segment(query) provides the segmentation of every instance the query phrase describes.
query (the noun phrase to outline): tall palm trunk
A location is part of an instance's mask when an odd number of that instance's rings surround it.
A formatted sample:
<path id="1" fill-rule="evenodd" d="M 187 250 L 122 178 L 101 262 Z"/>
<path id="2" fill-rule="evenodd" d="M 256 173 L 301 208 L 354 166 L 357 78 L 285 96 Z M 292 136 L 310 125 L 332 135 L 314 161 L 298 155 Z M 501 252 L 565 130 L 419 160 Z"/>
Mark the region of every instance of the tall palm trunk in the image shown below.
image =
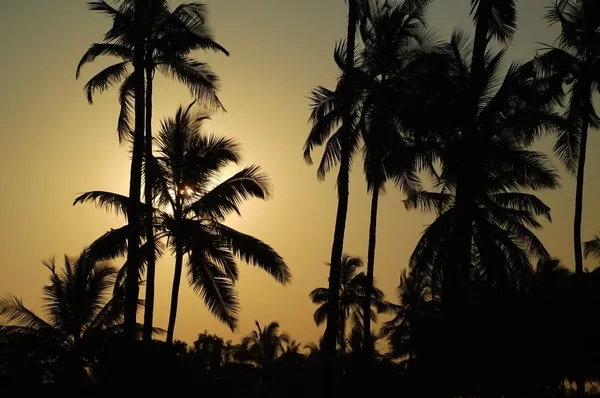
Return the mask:
<path id="1" fill-rule="evenodd" d="M 574 310 L 580 314 L 576 318 L 581 320 L 583 315 L 581 308 L 582 296 L 580 293 L 584 291 L 582 286 L 583 272 L 582 241 L 581 235 L 582 213 L 583 209 L 584 179 L 588 130 L 589 130 L 589 114 L 586 110 L 582 119 L 580 149 L 577 172 L 575 207 L 574 224 L 574 240 L 575 262 L 575 292 L 577 299 L 577 309 Z M 584 375 L 577 375 L 576 380 L 577 392 L 580 397 L 585 394 L 585 379 Z M 584 98 L 590 98 L 589 93 L 584 93 Z M 580 354 L 583 354 L 581 348 L 579 348 Z"/>
<path id="2" fill-rule="evenodd" d="M 153 316 L 155 289 L 155 267 L 156 259 L 153 244 L 154 240 L 153 217 L 153 204 L 152 185 L 153 177 L 151 168 L 146 165 L 145 172 L 145 177 L 144 194 L 146 206 L 145 223 L 145 234 L 147 242 L 151 243 L 150 251 L 147 254 L 147 263 L 146 286 L 143 337 L 145 342 L 150 343 L 152 340 Z M 152 157 L 152 105 L 153 83 L 153 65 L 147 60 L 146 69 L 146 125 L 145 156 L 147 161 Z"/>
<path id="3" fill-rule="evenodd" d="M 336 338 L 339 328 L 339 297 L 340 267 L 342 256 L 349 197 L 349 175 L 351 143 L 348 131 L 341 143 L 340 169 L 338 179 L 338 204 L 330 264 L 327 325 L 324 337 L 324 347 L 323 396 L 331 396 L 337 378 L 336 355 Z M 358 0 L 348 0 L 349 4 L 347 40 L 346 68 L 352 67 L 354 63 L 354 54 L 356 35 L 356 26 L 358 19 Z M 346 113 L 343 120 L 344 128 L 350 130 L 352 113 L 350 106 L 346 106 Z"/>
<path id="4" fill-rule="evenodd" d="M 477 156 L 476 150 L 478 139 L 477 120 L 479 109 L 480 96 L 485 84 L 484 80 L 485 68 L 485 55 L 489 41 L 489 24 L 491 16 L 493 0 L 481 0 L 479 4 L 471 67 L 470 103 L 467 104 L 470 118 L 470 126 L 464 126 L 464 138 L 456 187 L 456 196 L 455 203 L 456 217 L 455 244 L 452 250 L 452 257 L 446 266 L 443 278 L 443 286 L 442 293 L 446 308 L 452 311 L 456 309 L 458 297 L 464 289 L 463 284 L 468 282 L 470 270 L 472 239 L 472 223 L 473 217 L 471 213 L 472 191 L 471 187 L 474 180 L 473 156 Z"/>
<path id="5" fill-rule="evenodd" d="M 454 373 L 441 371 L 441 369 L 452 369 L 457 366 L 460 372 L 464 370 L 460 362 L 460 351 L 468 344 L 466 330 L 470 294 L 467 288 L 470 280 L 473 227 L 473 185 L 477 182 L 477 145 L 479 141 L 479 133 L 477 124 L 481 94 L 485 85 L 485 55 L 489 39 L 489 24 L 494 0 L 480 0 L 476 11 L 477 15 L 475 36 L 472 55 L 469 97 L 466 105 L 467 124 L 462 126 L 463 140 L 459 154 L 455 198 L 455 227 L 450 255 L 442 271 L 442 287 L 441 291 L 443 315 L 442 328 L 446 337 L 442 345 L 443 349 L 439 358 L 439 374 L 436 370 L 436 384 L 450 386 L 454 384 Z"/>
<path id="6" fill-rule="evenodd" d="M 136 40 L 134 52 L 134 60 L 133 64 L 135 77 L 135 122 L 130 177 L 129 196 L 130 202 L 127 209 L 128 225 L 127 277 L 126 282 L 126 293 L 124 319 L 124 329 L 126 342 L 134 343 L 136 335 L 136 322 L 138 299 L 139 294 L 138 275 L 140 267 L 140 210 L 141 182 L 144 139 L 145 93 L 144 70 L 144 12 L 145 0 L 136 0 L 135 7 Z"/>
<path id="7" fill-rule="evenodd" d="M 582 240 L 581 233 L 584 187 L 584 177 L 586 157 L 587 139 L 589 127 L 589 114 L 584 112 L 581 129 L 581 134 L 580 149 L 577 172 L 575 205 L 574 224 L 574 243 L 575 265 L 575 272 L 577 276 L 581 276 L 583 272 Z"/>
<path id="8" fill-rule="evenodd" d="M 174 332 L 177 314 L 178 306 L 178 300 L 183 264 L 183 255 L 184 257 L 183 249 L 181 243 L 176 242 L 176 250 L 175 267 L 173 283 L 169 318 L 166 341 L 167 345 L 172 345 L 174 337 Z"/>
<path id="9" fill-rule="evenodd" d="M 380 192 L 380 187 L 378 183 L 376 183 L 373 189 L 370 214 L 369 239 L 368 243 L 367 266 L 367 292 L 363 306 L 363 324 L 364 328 L 363 337 L 363 349 L 367 359 L 370 358 L 370 347 L 372 347 L 371 324 L 370 314 L 372 293 L 374 288 L 374 264 L 376 244 L 377 221 L 378 209 L 378 203 Z"/>

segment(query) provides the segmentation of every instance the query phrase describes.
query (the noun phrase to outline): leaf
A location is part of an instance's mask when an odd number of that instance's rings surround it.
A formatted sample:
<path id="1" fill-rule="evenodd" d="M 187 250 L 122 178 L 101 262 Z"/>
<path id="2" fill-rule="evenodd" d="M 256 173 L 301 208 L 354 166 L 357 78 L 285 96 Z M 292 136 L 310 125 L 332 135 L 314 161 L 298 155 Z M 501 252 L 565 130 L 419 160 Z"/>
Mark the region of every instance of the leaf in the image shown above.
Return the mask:
<path id="1" fill-rule="evenodd" d="M 129 61 L 124 61 L 107 67 L 89 80 L 84 87 L 89 104 L 93 104 L 93 96 L 96 92 L 105 90 L 121 81 L 126 77 L 130 63 Z"/>
<path id="2" fill-rule="evenodd" d="M 0 298 L 0 316 L 10 323 L 12 322 L 16 323 L 20 326 L 33 329 L 37 331 L 49 331 L 53 330 L 53 327 L 37 316 L 31 311 L 25 307 L 22 301 L 16 296 L 9 294 L 4 298 Z"/>
<path id="3" fill-rule="evenodd" d="M 234 254 L 238 256 L 248 263 L 259 267 L 264 270 L 276 279 L 281 284 L 286 285 L 291 282 L 291 272 L 281 256 L 278 255 L 271 247 L 259 240 L 249 235 L 244 234 L 222 224 L 216 224 L 215 228 L 219 234 L 231 248 Z"/>
<path id="4" fill-rule="evenodd" d="M 261 199 L 267 199 L 269 194 L 268 188 L 268 179 L 266 175 L 262 173 L 258 166 L 249 166 L 238 172 L 233 176 L 222 182 L 206 193 L 199 199 L 195 202 L 189 205 L 187 211 L 193 211 L 197 216 L 201 217 L 214 218 L 221 221 L 230 213 L 234 212 L 240 215 L 239 206 L 245 201 L 253 197 Z"/>
<path id="5" fill-rule="evenodd" d="M 209 261 L 204 254 L 202 249 L 197 250 L 193 250 L 189 253 L 188 268 L 188 275 L 190 284 L 198 294 L 202 297 L 210 312 L 229 327 L 233 332 L 237 329 L 239 306 L 239 302 L 233 282 L 227 275 L 223 273 L 219 267 Z"/>

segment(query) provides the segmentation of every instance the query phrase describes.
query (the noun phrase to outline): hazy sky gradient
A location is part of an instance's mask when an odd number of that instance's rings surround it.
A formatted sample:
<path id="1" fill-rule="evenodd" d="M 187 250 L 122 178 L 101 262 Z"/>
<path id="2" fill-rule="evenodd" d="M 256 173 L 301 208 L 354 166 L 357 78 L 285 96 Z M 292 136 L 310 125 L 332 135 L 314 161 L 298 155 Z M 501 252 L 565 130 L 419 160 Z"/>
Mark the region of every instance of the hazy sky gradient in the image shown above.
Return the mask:
<path id="1" fill-rule="evenodd" d="M 343 0 L 209 0 L 210 20 L 218 41 L 231 52 L 231 57 L 197 54 L 197 59 L 208 61 L 224 82 L 220 96 L 229 113 L 216 115 L 206 131 L 234 137 L 243 145 L 244 165 L 258 162 L 271 177 L 275 197 L 267 202 L 253 201 L 243 207 L 243 219 L 232 218 L 228 223 L 271 244 L 287 261 L 294 275 L 291 287 L 283 288 L 261 271 L 242 264 L 239 290 L 242 307 L 239 336 L 252 328 L 255 319 L 264 324 L 276 319 L 295 338 L 303 341 L 316 340 L 322 331 L 316 328 L 311 317 L 315 307 L 307 297 L 312 288 L 326 285 L 328 270 L 323 264 L 329 259 L 336 205 L 335 172 L 323 184 L 316 181 L 316 166 L 308 167 L 302 159 L 302 146 L 309 130 L 307 95 L 316 84 L 332 87 L 337 71 L 331 57 L 335 41 L 345 36 L 346 10 Z M 21 0 L 0 2 L 0 53 L 2 57 L 0 80 L 0 120 L 3 140 L 0 146 L 0 183 L 4 190 L 0 215 L 0 294 L 16 293 L 32 308 L 39 311 L 41 288 L 49 275 L 40 262 L 51 255 L 75 255 L 102 233 L 125 222 L 87 205 L 71 206 L 76 194 L 92 189 L 127 193 L 129 162 L 128 148 L 119 147 L 115 129 L 118 110 L 116 89 L 97 96 L 94 106 L 88 105 L 82 90 L 85 81 L 107 64 L 102 62 L 84 67 L 81 80 L 75 80 L 75 66 L 91 42 L 100 41 L 111 21 L 87 10 L 84 0 Z M 377 284 L 394 300 L 399 276 L 425 225 L 431 221 L 431 215 L 405 212 L 401 195 L 390 186 L 387 195 L 381 199 L 375 273 Z M 571 265 L 574 179 L 563 172 L 563 190 L 540 195 L 553 210 L 553 223 L 539 233 L 551 253 Z M 546 0 L 520 0 L 519 31 L 506 59 L 527 61 L 540 46 L 535 42 L 552 42 L 555 32 L 543 22 Z M 369 209 L 369 200 L 358 163 L 352 179 L 345 252 L 366 258 Z M 204 329 L 229 337 L 233 336 L 209 314 L 183 279 L 175 337 L 190 342 Z M 469 0 L 437 0 L 429 12 L 429 23 L 447 39 L 456 25 L 472 33 Z M 594 203 L 600 198 L 600 191 L 594 181 L 600 162 L 596 154 L 600 144 L 595 131 L 590 135 L 583 228 L 583 239 L 590 239 L 600 226 Z M 154 127 L 163 117 L 173 115 L 178 105 L 191 102 L 186 89 L 177 83 L 158 77 L 154 93 Z M 155 325 L 166 328 L 174 261 L 168 255 L 158 262 Z M 540 145 L 547 150 L 553 145 L 548 139 Z M 587 267 L 595 267 L 594 261 L 587 261 Z"/>

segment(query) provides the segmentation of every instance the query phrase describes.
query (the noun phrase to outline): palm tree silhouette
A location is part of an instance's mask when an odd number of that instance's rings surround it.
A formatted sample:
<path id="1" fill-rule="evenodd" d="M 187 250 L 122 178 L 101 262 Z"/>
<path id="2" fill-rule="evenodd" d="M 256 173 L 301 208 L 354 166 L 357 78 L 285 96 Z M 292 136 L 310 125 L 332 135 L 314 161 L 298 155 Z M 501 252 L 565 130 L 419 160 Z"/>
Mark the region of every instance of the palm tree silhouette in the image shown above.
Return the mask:
<path id="1" fill-rule="evenodd" d="M 258 321 L 254 321 L 257 328 L 242 338 L 242 351 L 243 359 L 254 363 L 260 367 L 262 371 L 260 386 L 261 394 L 265 395 L 269 395 L 273 374 L 273 369 L 276 359 L 285 352 L 285 345 L 290 342 L 290 338 L 285 332 L 281 332 L 277 322 L 270 322 L 266 327 L 261 327 Z"/>
<path id="2" fill-rule="evenodd" d="M 381 336 L 387 339 L 393 356 L 397 358 L 402 358 L 409 362 L 418 351 L 419 348 L 415 338 L 419 336 L 419 327 L 427 318 L 431 318 L 436 310 L 436 303 L 433 299 L 429 285 L 430 281 L 412 277 L 406 270 L 403 270 L 399 287 L 398 292 L 399 305 L 389 304 L 388 312 L 394 313 L 394 318 L 384 323 L 380 331 Z"/>
<path id="3" fill-rule="evenodd" d="M 313 126 L 305 145 L 304 152 L 305 159 L 311 164 L 310 154 L 315 147 L 323 144 L 330 135 L 318 174 L 322 178 L 324 174 L 321 169 L 325 167 L 332 167 L 339 159 L 339 170 L 337 183 L 338 193 L 338 202 L 330 262 L 329 289 L 327 325 L 325 335 L 325 371 L 322 376 L 323 386 L 323 392 L 326 396 L 332 394 L 336 376 L 335 360 L 336 356 L 336 337 L 339 327 L 338 303 L 339 299 L 338 292 L 340 272 L 340 262 L 342 257 L 349 196 L 349 178 L 351 158 L 356 146 L 354 121 L 355 117 L 350 100 L 341 102 L 332 97 L 332 92 L 320 86 L 312 94 L 313 107 L 311 118 Z M 359 0 L 348 0 L 348 24 L 346 41 L 347 45 L 341 44 L 337 46 L 334 56 L 337 64 L 346 72 L 346 68 L 351 69 L 354 64 L 357 25 L 360 17 L 360 9 Z M 342 78 L 344 91 L 349 99 L 351 95 L 351 78 L 345 74 Z"/>
<path id="4" fill-rule="evenodd" d="M 561 0 L 555 2 L 546 15 L 551 24 L 560 23 L 561 29 L 556 45 L 546 47 L 545 52 L 535 59 L 540 68 L 543 76 L 554 76 L 560 79 L 555 84 L 557 88 L 562 88 L 564 83 L 568 84 L 569 102 L 564 115 L 572 127 L 558 135 L 554 151 L 569 171 L 576 173 L 576 184 L 574 230 L 575 273 L 578 280 L 583 277 L 584 266 L 583 262 L 581 230 L 583 208 L 584 180 L 588 131 L 590 127 L 597 129 L 600 125 L 600 118 L 595 110 L 592 95 L 600 82 L 597 71 L 600 66 L 600 53 L 597 43 L 600 38 L 598 31 L 600 24 L 600 6 L 597 1 L 583 0 Z M 580 379 L 576 381 L 579 396 L 585 393 L 585 381 Z"/>
<path id="5" fill-rule="evenodd" d="M 131 32 L 130 36 L 131 42 L 130 47 L 132 51 L 129 55 L 130 60 L 116 64 L 99 73 L 96 78 L 98 88 L 107 87 L 124 76 L 128 63 L 132 64 L 133 70 L 129 84 L 129 90 L 135 99 L 145 98 L 144 63 L 144 57 L 145 33 L 147 28 L 144 24 L 147 14 L 149 1 L 143 0 L 133 0 L 122 3 L 119 9 L 112 8 L 105 0 L 89 2 L 90 9 L 101 13 L 113 18 L 114 26 L 122 26 L 124 19 L 124 11 L 129 10 L 130 22 L 127 26 Z M 129 227 L 128 245 L 129 249 L 127 253 L 128 259 L 126 263 L 130 275 L 137 275 L 140 268 L 139 238 L 141 229 L 140 218 L 141 209 L 138 204 L 141 193 L 142 172 L 144 137 L 144 127 L 145 105 L 143 101 L 135 101 L 134 107 L 135 117 L 134 130 L 128 129 L 128 135 L 133 137 L 131 168 L 130 171 L 129 198 L 136 198 L 134 204 L 127 207 Z M 126 290 L 125 327 L 128 338 L 132 343 L 135 338 L 135 330 L 139 290 L 137 278 L 132 278 L 127 279 Z M 107 33 L 105 38 L 109 41 L 114 39 L 111 35 L 112 30 Z M 108 50 L 106 54 L 124 56 L 115 51 Z M 119 133 L 120 140 L 124 140 L 125 134 L 123 129 Z M 94 90 L 88 89 L 88 101 L 91 101 L 91 94 Z"/>
<path id="6" fill-rule="evenodd" d="M 38 316 L 26 307 L 20 299 L 10 294 L 0 300 L 0 318 L 5 322 L 0 328 L 0 340 L 8 351 L 37 362 L 44 374 L 55 382 L 86 383 L 90 381 L 88 371 L 93 363 L 95 356 L 107 342 L 108 337 L 119 333 L 123 330 L 124 300 L 123 286 L 115 285 L 116 269 L 106 263 L 91 261 L 86 255 L 73 259 L 65 256 L 63 270 L 57 270 L 54 257 L 42 263 L 50 272 L 50 283 L 43 288 L 43 300 L 47 321 Z"/>
<path id="7" fill-rule="evenodd" d="M 569 101 L 565 114 L 566 118 L 573 126 L 558 136 L 553 150 L 568 170 L 575 173 L 577 178 L 575 203 L 574 234 L 575 273 L 581 275 L 584 269 L 583 263 L 581 229 L 583 207 L 584 177 L 588 131 L 590 127 L 595 128 L 600 127 L 600 119 L 594 107 L 592 94 L 600 82 L 600 78 L 596 72 L 600 66 L 600 52 L 597 43 L 600 38 L 600 4 L 592 0 L 563 0 L 555 2 L 548 12 L 547 19 L 551 24 L 560 23 L 561 29 L 555 46 L 546 46 L 544 53 L 535 58 L 544 76 L 559 76 L 557 86 L 568 85 L 569 93 Z"/>
<path id="8" fill-rule="evenodd" d="M 152 83 L 156 70 L 186 85 L 193 96 L 207 107 L 218 109 L 224 109 L 217 95 L 220 81 L 207 64 L 196 61 L 189 57 L 195 50 L 212 51 L 229 55 L 228 51 L 215 41 L 207 20 L 207 12 L 206 5 L 201 3 L 183 3 L 173 10 L 169 9 L 168 0 L 149 1 L 142 1 L 141 10 L 146 18 L 143 33 L 145 42 L 143 74 L 150 94 L 146 98 L 146 109 L 152 116 Z M 113 27 L 105 34 L 103 42 L 92 44 L 81 59 L 77 67 L 76 78 L 80 77 L 83 66 L 94 61 L 99 57 L 108 56 L 117 57 L 121 61 L 104 69 L 90 79 L 85 86 L 86 97 L 92 105 L 95 93 L 101 92 L 121 82 L 119 93 L 120 110 L 117 126 L 120 142 L 129 141 L 131 130 L 131 115 L 132 105 L 135 99 L 133 85 L 134 71 L 128 72 L 133 63 L 136 30 L 134 21 L 136 6 L 136 0 L 117 0 L 118 8 L 114 8 L 104 1 L 90 1 L 90 9 L 101 12 L 113 19 Z"/>
<path id="9" fill-rule="evenodd" d="M 468 74 L 460 77 L 468 84 L 465 88 L 466 94 L 461 100 L 461 107 L 464 121 L 460 127 L 465 140 L 461 146 L 462 155 L 456 159 L 458 169 L 456 185 L 457 224 L 454 233 L 457 241 L 455 245 L 450 262 L 455 269 L 451 273 L 453 279 L 450 283 L 450 276 L 443 279 L 455 290 L 459 288 L 461 268 L 464 275 L 471 261 L 472 223 L 472 217 L 470 213 L 470 204 L 472 200 L 471 188 L 476 186 L 471 178 L 477 167 L 469 161 L 471 154 L 476 155 L 478 150 L 475 145 L 479 138 L 482 125 L 480 118 L 484 113 L 480 109 L 485 98 L 483 94 L 490 85 L 490 74 L 494 72 L 502 53 L 490 59 L 487 48 L 491 38 L 495 38 L 502 44 L 506 44 L 511 41 L 516 30 L 516 0 L 472 0 L 472 15 L 476 25 L 470 65 L 460 64 L 467 67 Z M 460 49 L 462 53 L 468 52 L 469 47 Z M 459 40 L 454 39 L 455 44 L 464 44 Z"/>
<path id="10" fill-rule="evenodd" d="M 487 152 L 487 162 L 480 165 L 482 173 L 477 182 L 477 188 L 471 188 L 472 202 L 470 212 L 473 216 L 472 224 L 473 254 L 470 269 L 466 271 L 464 283 L 476 274 L 485 279 L 490 285 L 512 289 L 525 282 L 532 269 L 529 256 L 545 259 L 549 258 L 548 252 L 532 230 L 541 227 L 536 217 L 543 217 L 551 221 L 550 208 L 534 195 L 520 191 L 525 190 L 553 189 L 558 187 L 558 177 L 543 154 L 503 142 L 500 146 L 479 147 Z M 417 276 L 424 275 L 434 280 L 443 280 L 444 276 L 439 273 L 438 265 L 448 259 L 452 249 L 452 231 L 456 230 L 455 220 L 457 216 L 456 195 L 453 184 L 455 180 L 452 176 L 447 181 L 443 177 L 437 182 L 440 188 L 437 192 L 414 191 L 405 202 L 407 209 L 436 210 L 437 219 L 425 230 L 410 259 L 411 270 Z"/>
<path id="11" fill-rule="evenodd" d="M 281 354 L 278 359 L 282 363 L 287 366 L 291 367 L 296 366 L 302 362 L 306 358 L 301 352 L 301 343 L 294 340 L 289 340 L 285 345 L 283 350 Z"/>
<path id="12" fill-rule="evenodd" d="M 367 262 L 367 286 L 373 286 L 378 204 L 380 194 L 384 192 L 386 180 L 391 179 L 405 192 L 410 192 L 419 187 L 419 179 L 416 173 L 417 146 L 409 144 L 408 137 L 401 136 L 400 126 L 396 101 L 402 101 L 402 88 L 412 86 L 411 77 L 414 73 L 415 66 L 420 63 L 416 55 L 429 45 L 434 36 L 424 29 L 424 15 L 428 2 L 413 3 L 409 0 L 392 7 L 387 2 L 382 6 L 366 6 L 362 17 L 360 33 L 364 46 L 357 61 L 357 66 L 353 72 L 355 76 L 355 84 L 363 88 L 363 95 L 359 97 L 361 110 L 360 115 L 359 128 L 364 144 L 364 166 L 368 190 L 372 194 L 371 204 Z M 364 327 L 363 343 L 368 358 L 373 356 L 368 354 L 371 336 L 370 316 L 365 316 L 363 321 Z M 368 314 L 371 304 L 370 294 L 364 302 L 363 314 Z"/>
<path id="13" fill-rule="evenodd" d="M 173 342 L 178 300 L 184 257 L 187 256 L 189 283 L 202 297 L 211 312 L 232 329 L 236 329 L 239 306 L 234 284 L 239 275 L 235 256 L 263 269 L 284 285 L 291 281 L 291 273 L 284 261 L 270 246 L 251 236 L 235 230 L 221 223 L 230 213 L 240 214 L 239 206 L 246 200 L 253 197 L 265 199 L 269 196 L 267 179 L 258 166 L 249 166 L 212 187 L 224 167 L 240 162 L 239 147 L 233 140 L 200 134 L 202 123 L 206 117 L 193 111 L 191 105 L 184 109 L 180 107 L 175 116 L 164 121 L 158 136 L 159 155 L 148 160 L 146 166 L 154 168 L 153 190 L 157 205 L 167 210 L 155 209 L 156 217 L 157 239 L 166 238 L 168 246 L 175 255 L 175 266 L 167 340 L 168 345 Z M 110 209 L 116 204 L 122 210 L 127 204 L 127 200 L 113 193 L 95 191 L 86 193 L 77 198 L 76 202 L 95 202 L 98 206 Z M 115 241 L 119 241 L 118 235 L 115 231 Z"/>
<path id="14" fill-rule="evenodd" d="M 545 154 L 526 149 L 545 130 L 559 130 L 564 128 L 564 121 L 553 109 L 560 97 L 560 91 L 544 79 L 537 79 L 532 64 L 512 64 L 502 80 L 497 73 L 505 51 L 494 54 L 488 51 L 484 65 L 483 85 L 486 95 L 478 97 L 479 111 L 473 121 L 467 104 L 472 96 L 472 64 L 469 60 L 470 43 L 464 34 L 455 31 L 449 43 L 443 46 L 433 55 L 439 68 L 446 71 L 445 75 L 435 68 L 416 80 L 415 84 L 424 86 L 416 91 L 425 98 L 415 99 L 403 113 L 404 123 L 429 146 L 433 157 L 439 161 L 439 167 L 430 168 L 429 173 L 433 176 L 435 192 L 414 192 L 405 203 L 409 208 L 419 208 L 438 211 L 438 218 L 427 230 L 411 258 L 411 267 L 423 268 L 439 264 L 443 275 L 429 275 L 445 283 L 442 287 L 443 303 L 451 306 L 449 300 L 456 300 L 458 292 L 465 293 L 473 270 L 473 264 L 494 263 L 494 253 L 504 253 L 497 258 L 510 259 L 509 266 L 523 266 L 530 269 L 529 262 L 514 242 L 522 242 L 526 251 L 537 256 L 548 255 L 530 229 L 540 227 L 534 216 L 549 217 L 549 208 L 533 195 L 521 192 L 530 190 L 553 189 L 559 187 L 557 175 Z M 468 243 L 468 256 L 457 270 L 457 249 L 464 250 L 464 242 Z M 418 116 L 435 109 L 445 109 L 433 120 L 424 120 Z M 411 107 L 421 107 L 412 121 L 410 113 Z M 488 245 L 486 250 L 473 251 L 473 245 Z M 456 239 L 464 239 L 465 234 L 468 238 L 458 245 Z M 486 231 L 495 231 L 493 240 Z M 431 95 L 433 87 L 431 81 L 435 82 L 435 95 Z M 501 272 L 504 266 L 497 264 L 496 269 Z M 428 250 L 426 242 L 434 243 Z M 470 177 L 466 181 L 464 172 Z"/>
<path id="15" fill-rule="evenodd" d="M 225 49 L 214 41 L 207 22 L 205 5 L 198 3 L 183 4 L 171 11 L 166 0 L 142 3 L 145 19 L 143 32 L 144 38 L 144 73 L 146 90 L 145 97 L 145 134 L 144 157 L 152 156 L 152 101 L 154 72 L 158 69 L 166 75 L 186 84 L 195 97 L 206 101 L 206 105 L 223 108 L 216 94 L 218 87 L 218 79 L 206 64 L 197 62 L 190 58 L 189 54 L 196 50 L 211 50 L 229 55 Z M 133 84 L 136 78 L 135 72 L 127 75 L 128 66 L 133 63 L 135 46 L 135 35 L 139 33 L 134 27 L 136 3 L 132 0 L 119 0 L 120 7 L 115 9 L 103 1 L 91 2 L 91 8 L 106 13 L 114 19 L 114 25 L 105 36 L 105 41 L 101 43 L 94 43 L 83 56 L 77 68 L 76 78 L 80 76 L 81 68 L 87 63 L 93 62 L 97 57 L 109 55 L 119 57 L 122 61 L 108 67 L 90 79 L 85 87 L 88 100 L 92 104 L 94 92 L 104 90 L 120 81 L 119 99 L 121 108 L 117 130 L 121 141 L 129 137 L 131 129 L 131 108 L 135 98 Z M 149 252 L 147 263 L 146 303 L 144 319 L 146 341 L 150 342 L 153 318 L 155 261 L 153 253 Z M 146 212 L 145 235 L 149 241 L 153 241 L 151 188 L 150 184 L 145 184 Z M 151 169 L 145 169 L 144 174 L 147 181 L 152 181 Z"/>
<path id="16" fill-rule="evenodd" d="M 338 313 L 340 317 L 338 324 L 339 326 L 337 337 L 337 341 L 340 346 L 341 353 L 345 355 L 346 349 L 346 323 L 350 316 L 354 326 L 363 331 L 363 304 L 368 293 L 368 288 L 366 274 L 357 271 L 364 266 L 360 257 L 354 257 L 344 254 L 341 261 L 339 293 L 339 308 Z M 309 295 L 312 301 L 320 306 L 315 310 L 314 319 L 316 324 L 321 325 L 326 321 L 329 309 L 328 300 L 330 296 L 327 288 L 315 288 Z M 374 307 L 379 311 L 385 307 L 384 295 L 381 290 L 374 288 L 371 293 L 371 300 L 372 306 L 369 312 L 370 319 L 376 321 L 377 315 L 372 307 Z"/>
<path id="17" fill-rule="evenodd" d="M 324 339 L 322 335 L 317 343 L 313 342 L 306 344 L 305 346 L 309 351 L 308 356 L 307 354 L 307 359 L 310 363 L 315 364 L 321 363 L 323 358 L 323 353 Z"/>

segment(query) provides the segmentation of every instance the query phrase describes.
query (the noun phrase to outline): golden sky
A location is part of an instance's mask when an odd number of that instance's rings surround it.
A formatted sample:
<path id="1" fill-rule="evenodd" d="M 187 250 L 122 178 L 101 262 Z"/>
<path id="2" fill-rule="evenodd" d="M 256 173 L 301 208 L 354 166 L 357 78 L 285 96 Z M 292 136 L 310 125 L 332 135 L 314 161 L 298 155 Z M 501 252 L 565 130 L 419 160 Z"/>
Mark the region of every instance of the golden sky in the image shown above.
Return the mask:
<path id="1" fill-rule="evenodd" d="M 243 207 L 243 219 L 230 219 L 230 224 L 269 243 L 285 258 L 294 273 L 291 287 L 283 288 L 261 271 L 242 264 L 239 290 L 242 308 L 239 333 L 234 336 L 208 313 L 200 299 L 184 284 L 180 298 L 176 337 L 190 342 L 204 329 L 237 340 L 258 322 L 264 323 L 275 320 L 297 340 L 316 340 L 321 332 L 312 321 L 314 306 L 307 297 L 311 289 L 326 284 L 328 270 L 323 264 L 329 258 L 336 205 L 335 174 L 320 184 L 316 179 L 316 168 L 305 165 L 301 149 L 308 131 L 309 90 L 319 84 L 331 87 L 337 72 L 331 56 L 335 41 L 345 36 L 346 9 L 344 0 L 207 0 L 216 39 L 232 53 L 231 57 L 197 54 L 198 59 L 208 61 L 223 80 L 221 99 L 229 113 L 214 116 L 206 131 L 234 137 L 243 145 L 244 164 L 259 163 L 271 177 L 275 197 L 267 202 L 253 201 Z M 109 90 L 89 106 L 82 91 L 85 81 L 106 64 L 101 62 L 84 68 L 81 81 L 75 80 L 75 67 L 90 43 L 100 40 L 110 21 L 88 10 L 84 0 L 22 0 L 0 2 L 0 123 L 3 138 L 0 147 L 0 186 L 4 187 L 0 212 L 0 294 L 13 293 L 22 297 L 27 305 L 39 312 L 41 288 L 48 276 L 40 261 L 52 255 L 75 254 L 109 228 L 120 226 L 123 222 L 89 205 L 71 206 L 76 194 L 90 190 L 103 190 L 127 193 L 129 158 L 126 148 L 119 147 L 115 129 L 118 112 L 117 90 Z M 375 279 L 391 300 L 403 269 L 424 227 L 432 216 L 404 211 L 402 196 L 390 186 L 380 203 Z M 553 223 L 539 233 L 552 255 L 572 264 L 572 227 L 574 179 L 564 174 L 562 190 L 540 195 L 553 209 Z M 535 42 L 551 42 L 555 36 L 542 19 L 546 0 L 521 0 L 519 8 L 519 32 L 508 54 L 511 60 L 528 60 L 540 46 Z M 359 166 L 352 177 L 345 251 L 366 259 L 369 201 Z M 600 143 L 594 131 L 589 142 L 583 229 L 584 240 L 600 230 L 600 221 L 595 209 L 600 190 L 593 180 L 600 166 L 597 154 Z M 429 23 L 448 38 L 455 25 L 473 31 L 468 16 L 470 0 L 437 0 L 429 12 Z M 154 93 L 154 125 L 191 99 L 183 85 L 158 77 Z M 158 263 L 155 325 L 166 328 L 174 262 L 167 256 Z M 551 140 L 545 140 L 540 147 L 551 149 Z M 592 259 L 586 266 L 596 266 Z"/>

